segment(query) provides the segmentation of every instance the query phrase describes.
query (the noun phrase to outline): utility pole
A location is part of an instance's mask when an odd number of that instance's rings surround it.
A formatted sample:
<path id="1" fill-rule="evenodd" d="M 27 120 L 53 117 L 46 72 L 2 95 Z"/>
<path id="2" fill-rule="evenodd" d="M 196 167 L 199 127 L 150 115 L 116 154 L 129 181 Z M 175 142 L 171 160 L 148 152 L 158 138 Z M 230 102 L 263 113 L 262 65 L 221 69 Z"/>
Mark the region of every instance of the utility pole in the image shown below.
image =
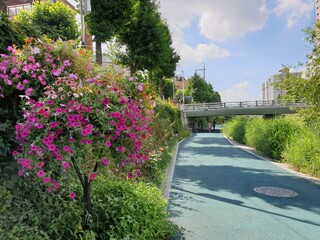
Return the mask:
<path id="1" fill-rule="evenodd" d="M 185 96 L 184 92 L 185 88 L 184 90 L 184 72 L 182 69 L 182 79 L 183 83 L 182 81 L 183 91 L 183 106 L 185 102 L 185 98 L 184 94 Z"/>
<path id="2" fill-rule="evenodd" d="M 205 65 L 206 64 L 202 63 L 203 64 L 203 68 L 201 69 L 196 69 L 195 72 L 199 71 L 203 71 L 203 77 L 204 81 L 206 81 L 205 72 L 206 70 Z"/>

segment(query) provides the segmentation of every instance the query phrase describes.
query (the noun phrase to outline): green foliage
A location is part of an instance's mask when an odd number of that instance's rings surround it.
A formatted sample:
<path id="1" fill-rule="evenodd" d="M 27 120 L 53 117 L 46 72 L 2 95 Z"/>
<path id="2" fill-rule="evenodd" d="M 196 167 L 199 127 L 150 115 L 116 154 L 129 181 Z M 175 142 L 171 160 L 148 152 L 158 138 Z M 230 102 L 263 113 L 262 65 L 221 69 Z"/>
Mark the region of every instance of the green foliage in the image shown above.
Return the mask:
<path id="1" fill-rule="evenodd" d="M 304 74 L 297 74 L 299 75 L 289 74 L 279 83 L 279 87 L 286 91 L 284 98 L 288 101 L 294 102 L 299 101 L 305 104 L 307 108 L 298 109 L 300 114 L 304 117 L 306 123 L 320 133 L 320 86 L 320 71 L 319 73 L 320 55 L 319 41 L 320 35 L 320 24 L 318 21 L 312 30 L 311 27 L 305 31 L 308 35 L 307 39 L 309 43 L 313 48 L 312 52 L 307 56 L 309 59 L 305 65 L 305 69 Z"/>
<path id="2" fill-rule="evenodd" d="M 282 155 L 284 161 L 292 164 L 296 168 L 300 171 L 309 174 L 313 176 L 320 177 L 320 138 L 318 134 L 312 130 L 305 127 L 302 127 L 299 132 L 295 135 L 287 146 Z"/>
<path id="3" fill-rule="evenodd" d="M 1 12 L 0 13 L 0 37 L 1 35 L 0 42 L 0 53 L 6 53 L 8 52 L 7 47 L 12 45 L 14 44 L 20 47 L 23 43 L 23 35 L 22 33 L 16 25 L 16 24 L 11 21 L 7 15 Z"/>
<path id="4" fill-rule="evenodd" d="M 172 42 L 169 30 L 167 25 L 161 18 L 158 4 L 153 0 L 140 0 L 136 8 L 136 13 L 135 17 L 128 26 L 127 30 L 119 35 L 119 41 L 126 46 L 126 53 L 120 53 L 119 58 L 122 63 L 130 67 L 132 74 L 139 70 L 148 70 L 155 73 L 155 77 L 162 79 L 162 76 L 170 77 L 174 75 L 174 71 L 179 60 L 179 56 L 178 55 L 171 46 Z"/>
<path id="5" fill-rule="evenodd" d="M 199 103 L 203 103 L 220 102 L 221 100 L 219 93 L 214 91 L 212 85 L 208 83 L 196 73 L 195 73 L 193 77 L 190 78 L 190 82 L 188 86 L 188 90 L 191 94 L 193 98 L 193 101 Z"/>
<path id="6" fill-rule="evenodd" d="M 152 239 L 166 239 L 172 232 L 172 225 L 167 221 L 168 213 L 166 209 L 166 204 L 158 188 L 142 183 L 138 183 L 105 178 L 100 176 L 93 184 L 93 201 L 94 205 L 91 228 L 96 234 L 96 239 Z"/>
<path id="7" fill-rule="evenodd" d="M 230 138 L 243 144 L 245 143 L 245 134 L 246 124 L 248 123 L 249 119 L 244 117 L 235 117 L 224 124 L 222 129 L 224 134 Z"/>
<path id="8" fill-rule="evenodd" d="M 47 194 L 31 185 L 22 185 L 23 188 L 16 186 L 15 191 L 9 191 L 0 185 L 0 239 L 24 239 L 28 240 L 35 239 L 79 239 L 79 235 L 82 234 L 81 225 L 82 207 L 72 201 L 63 199 L 60 195 Z"/>
<path id="9" fill-rule="evenodd" d="M 48 38 L 56 40 L 60 38 L 63 40 L 71 40 L 75 39 L 79 36 L 79 32 L 75 17 L 77 13 L 67 5 L 62 2 L 58 1 L 52 2 L 48 0 L 46 1 L 37 1 L 34 3 L 31 11 L 21 11 L 14 20 L 25 32 L 28 37 L 38 37 L 45 34 Z"/>
<path id="10" fill-rule="evenodd" d="M 246 126 L 245 140 L 246 144 L 255 148 L 260 152 L 275 159 L 279 160 L 286 146 L 289 141 L 299 128 L 298 124 L 285 118 L 279 117 L 275 117 L 277 118 L 269 119 L 255 118 L 248 122 Z"/>
<path id="11" fill-rule="evenodd" d="M 88 29 L 92 35 L 94 35 L 96 40 L 103 41 L 108 41 L 114 36 L 126 30 L 128 26 L 134 16 L 134 8 L 138 1 L 134 0 L 107 0 L 109 1 L 101 0 L 91 0 L 91 12 L 86 17 L 86 22 Z"/>

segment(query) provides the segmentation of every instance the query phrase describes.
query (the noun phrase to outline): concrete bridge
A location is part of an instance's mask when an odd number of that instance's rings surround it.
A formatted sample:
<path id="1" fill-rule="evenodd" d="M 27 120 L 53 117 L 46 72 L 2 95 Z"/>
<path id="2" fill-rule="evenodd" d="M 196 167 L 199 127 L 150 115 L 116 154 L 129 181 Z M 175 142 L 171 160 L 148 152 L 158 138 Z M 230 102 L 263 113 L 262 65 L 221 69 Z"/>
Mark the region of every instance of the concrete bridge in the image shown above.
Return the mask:
<path id="1" fill-rule="evenodd" d="M 194 117 L 213 116 L 223 116 L 246 115 L 260 115 L 269 116 L 287 114 L 291 114 L 295 113 L 294 109 L 303 107 L 302 103 L 287 103 L 283 101 L 279 101 L 273 100 L 267 101 L 257 100 L 255 101 L 226 102 L 203 103 L 197 104 L 187 104 L 181 105 L 181 110 L 183 114 L 183 122 L 186 127 L 189 127 L 190 119 Z"/>

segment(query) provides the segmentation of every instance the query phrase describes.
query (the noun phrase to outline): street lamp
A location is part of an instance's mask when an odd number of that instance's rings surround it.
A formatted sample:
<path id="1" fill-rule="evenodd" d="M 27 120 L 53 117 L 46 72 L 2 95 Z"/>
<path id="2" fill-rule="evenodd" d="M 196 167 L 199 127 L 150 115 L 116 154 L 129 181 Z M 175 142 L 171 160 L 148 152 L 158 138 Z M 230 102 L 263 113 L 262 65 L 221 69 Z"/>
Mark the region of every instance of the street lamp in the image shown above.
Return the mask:
<path id="1" fill-rule="evenodd" d="M 84 47 L 85 43 L 85 21 L 84 16 L 89 13 L 91 12 L 91 0 L 80 0 L 80 11 L 81 29 L 81 43 Z"/>

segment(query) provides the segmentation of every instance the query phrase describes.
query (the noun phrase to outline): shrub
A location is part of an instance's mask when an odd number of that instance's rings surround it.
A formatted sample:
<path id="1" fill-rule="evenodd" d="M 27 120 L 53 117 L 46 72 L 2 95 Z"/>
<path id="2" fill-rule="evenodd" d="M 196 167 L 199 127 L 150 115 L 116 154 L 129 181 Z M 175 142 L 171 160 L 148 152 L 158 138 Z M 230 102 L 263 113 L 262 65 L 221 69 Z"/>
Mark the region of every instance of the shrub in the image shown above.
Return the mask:
<path id="1" fill-rule="evenodd" d="M 308 174 L 319 177 L 320 175 L 320 138 L 318 134 L 314 131 L 310 129 L 304 127 L 298 132 L 300 133 L 295 135 L 285 149 L 282 155 L 284 161 L 290 163 L 299 170 Z"/>
<path id="2" fill-rule="evenodd" d="M 90 228 L 96 233 L 96 239 L 152 239 L 166 239 L 172 232 L 172 225 L 167 221 L 168 213 L 166 209 L 166 204 L 158 188 L 142 183 L 131 182 L 123 180 L 107 178 L 101 176 L 94 182 L 93 193 L 93 220 Z"/>
<path id="3" fill-rule="evenodd" d="M 40 190 L 31 185 L 24 185 L 24 189 L 20 188 L 10 192 L 6 189 L 0 186 L 0 239 L 31 239 L 78 239 L 82 233 L 81 227 L 82 221 L 82 208 L 78 205 L 70 201 L 63 198 L 59 195 L 45 194 Z"/>
<path id="4" fill-rule="evenodd" d="M 262 153 L 275 159 L 280 159 L 281 155 L 284 150 L 286 145 L 291 138 L 300 127 L 300 125 L 294 122 L 282 117 L 275 117 L 277 118 L 269 119 L 256 118 L 247 123 L 246 127 L 245 140 L 246 144 L 255 148 Z"/>
<path id="5" fill-rule="evenodd" d="M 225 123 L 222 130 L 224 134 L 234 140 L 239 142 L 243 144 L 245 143 L 245 128 L 248 121 L 248 118 L 242 117 L 235 117 L 237 118 L 233 118 L 232 120 Z"/>

